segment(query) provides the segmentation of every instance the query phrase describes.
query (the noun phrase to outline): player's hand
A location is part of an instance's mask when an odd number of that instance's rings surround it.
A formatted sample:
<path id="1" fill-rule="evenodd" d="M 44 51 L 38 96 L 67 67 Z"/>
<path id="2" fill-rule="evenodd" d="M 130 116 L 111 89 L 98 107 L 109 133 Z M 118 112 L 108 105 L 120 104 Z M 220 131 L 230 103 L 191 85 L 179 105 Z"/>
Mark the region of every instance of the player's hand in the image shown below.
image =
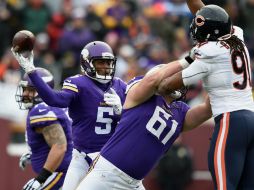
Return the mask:
<path id="1" fill-rule="evenodd" d="M 20 158 L 19 162 L 19 166 L 23 171 L 25 169 L 27 165 L 31 163 L 31 153 L 30 152 L 28 153 L 24 153 Z"/>
<path id="2" fill-rule="evenodd" d="M 109 93 L 105 93 L 104 95 L 104 99 L 105 103 L 113 107 L 115 114 L 120 115 L 122 112 L 122 105 L 120 97 L 119 97 L 113 88 L 110 88 L 110 89 L 112 93 L 113 94 Z"/>
<path id="3" fill-rule="evenodd" d="M 179 60 L 179 62 L 183 69 L 187 68 L 195 59 L 195 56 L 197 48 L 196 46 L 192 48 L 188 53 L 188 55 L 183 58 L 184 59 Z"/>
<path id="4" fill-rule="evenodd" d="M 38 182 L 40 181 L 38 181 L 34 178 L 30 180 L 25 184 L 25 187 L 24 185 L 23 190 L 36 190 L 41 189 L 39 188 L 43 185 Z"/>
<path id="5" fill-rule="evenodd" d="M 13 48 L 11 48 L 11 50 L 14 56 L 18 62 L 19 64 L 23 69 L 26 73 L 33 72 L 31 71 L 35 70 L 35 67 L 33 61 L 34 57 L 33 52 L 32 50 L 31 53 L 29 53 L 28 57 L 25 57 L 20 53 L 15 52 Z"/>
<path id="6" fill-rule="evenodd" d="M 179 91 L 175 91 L 171 93 L 170 92 L 169 96 L 174 99 L 179 99 L 182 95 L 183 94 Z"/>
<path id="7" fill-rule="evenodd" d="M 189 51 L 188 56 L 189 57 L 194 61 L 195 59 L 195 54 L 197 50 L 197 47 L 195 46 Z"/>

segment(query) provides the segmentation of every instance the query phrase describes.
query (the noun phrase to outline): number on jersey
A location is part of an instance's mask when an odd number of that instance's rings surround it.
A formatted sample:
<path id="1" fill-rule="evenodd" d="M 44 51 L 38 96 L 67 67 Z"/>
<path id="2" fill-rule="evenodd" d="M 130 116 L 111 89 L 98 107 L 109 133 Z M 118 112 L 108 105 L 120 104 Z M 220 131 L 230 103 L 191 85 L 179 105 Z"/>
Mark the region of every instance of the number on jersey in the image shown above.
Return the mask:
<path id="1" fill-rule="evenodd" d="M 237 81 L 233 83 L 234 88 L 241 90 L 245 89 L 249 83 L 250 86 L 251 84 L 250 73 L 249 68 L 250 70 L 248 60 L 245 52 L 235 51 L 234 50 L 231 54 L 232 66 L 234 72 L 238 75 L 242 75 L 242 81 Z"/>
<path id="2" fill-rule="evenodd" d="M 162 133 L 167 126 L 167 122 L 166 122 L 171 116 L 170 114 L 165 111 L 165 110 L 158 106 L 157 106 L 154 112 L 152 117 L 151 118 L 148 122 L 146 126 L 146 129 L 159 139 Z M 178 123 L 174 120 L 172 120 L 172 125 L 170 130 L 167 134 L 162 140 L 161 142 L 165 145 L 173 135 L 176 131 L 176 130 Z M 160 125 L 157 129 L 153 127 L 155 127 L 155 123 L 156 123 L 159 122 L 160 124 Z M 161 113 L 163 116 L 163 118 L 161 117 L 160 116 Z"/>

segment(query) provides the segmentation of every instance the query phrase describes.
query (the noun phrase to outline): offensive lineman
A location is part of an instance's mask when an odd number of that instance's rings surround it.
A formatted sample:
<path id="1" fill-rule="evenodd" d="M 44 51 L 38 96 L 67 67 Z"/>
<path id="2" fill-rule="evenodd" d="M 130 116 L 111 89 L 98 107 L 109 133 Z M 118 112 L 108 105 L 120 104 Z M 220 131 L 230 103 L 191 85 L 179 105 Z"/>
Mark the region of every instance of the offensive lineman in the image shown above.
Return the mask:
<path id="1" fill-rule="evenodd" d="M 130 81 L 127 87 L 127 94 L 121 119 L 119 123 L 116 131 L 102 149 L 99 157 L 95 160 L 94 165 L 91 170 L 78 187 L 77 190 L 110 190 L 114 189 L 131 190 L 144 190 L 141 180 L 145 177 L 163 155 L 171 146 L 182 131 L 186 131 L 196 127 L 206 120 L 211 117 L 211 110 L 208 98 L 205 103 L 191 109 L 184 103 L 180 101 L 173 102 L 176 93 L 169 95 L 162 96 L 157 94 L 157 89 L 162 79 L 182 69 L 182 61 L 176 61 L 159 67 L 154 68 L 143 77 L 137 77 Z"/>

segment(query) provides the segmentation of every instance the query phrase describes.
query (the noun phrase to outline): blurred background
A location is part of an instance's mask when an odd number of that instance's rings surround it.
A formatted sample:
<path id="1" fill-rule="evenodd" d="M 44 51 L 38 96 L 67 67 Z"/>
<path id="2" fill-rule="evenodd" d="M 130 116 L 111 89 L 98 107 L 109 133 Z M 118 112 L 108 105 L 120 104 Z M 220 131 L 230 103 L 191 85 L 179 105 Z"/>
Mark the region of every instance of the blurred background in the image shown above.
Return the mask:
<path id="1" fill-rule="evenodd" d="M 18 64 L 11 54 L 10 49 L 13 36 L 17 31 L 25 29 L 33 32 L 36 36 L 36 43 L 34 48 L 35 60 L 35 66 L 43 67 L 51 71 L 55 78 L 55 86 L 60 89 L 63 80 L 67 77 L 80 73 L 79 60 L 80 53 L 85 44 L 94 40 L 101 40 L 107 42 L 112 47 L 117 58 L 117 65 L 116 76 L 121 78 L 126 82 L 136 75 L 141 75 L 155 65 L 172 61 L 184 56 L 192 46 L 189 34 L 189 27 L 192 16 L 184 0 L 0 0 L 0 34 L 1 38 L 0 49 L 0 152 L 0 190 L 18 190 L 34 175 L 30 167 L 25 171 L 21 171 L 18 166 L 19 157 L 27 149 L 24 136 L 26 111 L 20 111 L 15 100 L 15 94 L 17 85 L 23 73 Z M 212 190 L 213 186 L 207 166 L 207 156 L 210 138 L 213 132 L 213 120 L 211 119 L 199 128 L 184 134 L 179 138 L 171 149 L 144 181 L 147 190 Z M 250 51 L 252 68 L 254 64 L 254 23 L 252 19 L 254 11 L 254 0 L 204 0 L 204 4 L 216 4 L 226 9 L 234 24 L 243 28 L 245 41 Z M 202 83 L 191 87 L 186 97 L 186 101 L 191 107 L 202 102 L 206 94 L 203 90 Z"/>

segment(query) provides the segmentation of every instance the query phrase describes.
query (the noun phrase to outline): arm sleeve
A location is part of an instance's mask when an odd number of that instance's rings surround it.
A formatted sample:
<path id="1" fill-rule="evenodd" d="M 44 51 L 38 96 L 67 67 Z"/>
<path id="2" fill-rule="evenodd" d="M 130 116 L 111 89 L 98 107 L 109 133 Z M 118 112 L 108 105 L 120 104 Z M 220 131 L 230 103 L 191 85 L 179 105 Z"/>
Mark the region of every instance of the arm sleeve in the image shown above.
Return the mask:
<path id="1" fill-rule="evenodd" d="M 35 108 L 31 113 L 29 119 L 30 126 L 35 129 L 36 128 L 43 128 L 47 126 L 49 126 L 53 124 L 60 124 L 58 119 L 56 115 L 53 111 L 48 108 L 41 107 L 39 108 Z"/>
<path id="2" fill-rule="evenodd" d="M 34 85 L 39 95 L 45 103 L 51 106 L 55 107 L 59 107 L 63 108 L 68 107 L 70 103 L 75 96 L 75 95 L 73 92 L 69 91 L 56 91 L 50 88 L 38 75 L 35 70 L 35 72 L 29 73 L 29 77 Z"/>
<path id="3" fill-rule="evenodd" d="M 209 65 L 206 63 L 198 59 L 196 59 L 190 66 L 182 71 L 182 77 L 184 85 L 187 86 L 192 84 L 196 84 L 199 80 L 203 79 L 204 77 L 208 75 L 208 73 Z"/>

